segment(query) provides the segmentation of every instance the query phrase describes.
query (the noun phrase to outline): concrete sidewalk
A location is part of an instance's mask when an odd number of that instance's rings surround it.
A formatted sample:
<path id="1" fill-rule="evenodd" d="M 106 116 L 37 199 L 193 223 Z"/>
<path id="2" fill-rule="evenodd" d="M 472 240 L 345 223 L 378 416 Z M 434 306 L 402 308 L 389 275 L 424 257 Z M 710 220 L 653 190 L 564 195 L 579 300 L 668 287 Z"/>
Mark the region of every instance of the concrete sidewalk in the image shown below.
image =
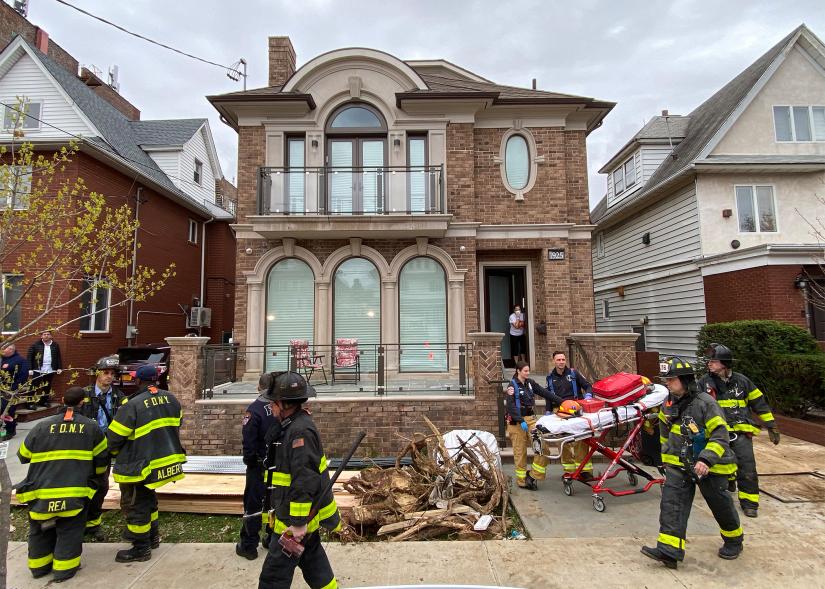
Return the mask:
<path id="1" fill-rule="evenodd" d="M 327 548 L 340 585 L 346 588 L 400 584 L 474 584 L 527 588 L 565 588 L 597 585 L 607 587 L 725 587 L 773 588 L 779 586 L 814 588 L 825 587 L 825 536 L 818 534 L 787 534 L 748 536 L 743 556 L 735 561 L 723 561 L 715 555 L 720 542 L 719 536 L 692 537 L 687 558 L 677 571 L 670 571 L 638 553 L 642 540 L 633 537 L 613 538 L 544 539 L 529 541 L 370 543 L 356 545 L 329 544 Z M 126 545 L 92 544 L 84 548 L 83 567 L 76 577 L 62 586 L 113 589 L 140 587 L 188 588 L 196 587 L 247 588 L 256 586 L 263 557 L 253 562 L 236 557 L 232 544 L 191 544 L 161 545 L 149 562 L 126 565 L 114 563 L 114 551 Z M 33 580 L 26 568 L 26 548 L 24 543 L 11 543 L 9 558 L 9 587 L 16 589 L 43 588 L 49 586 L 49 578 Z M 306 588 L 298 573 L 293 588 Z"/>

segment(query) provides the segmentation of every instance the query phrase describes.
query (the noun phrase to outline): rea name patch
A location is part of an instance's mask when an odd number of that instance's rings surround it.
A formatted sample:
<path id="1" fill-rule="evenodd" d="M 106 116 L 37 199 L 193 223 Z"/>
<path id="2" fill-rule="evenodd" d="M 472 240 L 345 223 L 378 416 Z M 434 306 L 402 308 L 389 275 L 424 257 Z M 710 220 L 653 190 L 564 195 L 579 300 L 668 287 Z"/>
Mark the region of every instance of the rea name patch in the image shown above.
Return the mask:
<path id="1" fill-rule="evenodd" d="M 292 443 L 292 448 L 299 448 L 304 446 L 304 438 L 296 438 Z"/>
<path id="2" fill-rule="evenodd" d="M 243 426 L 247 425 L 248 421 L 250 420 L 251 414 L 251 413 L 247 411 L 244 416 L 242 422 L 242 424 Z"/>

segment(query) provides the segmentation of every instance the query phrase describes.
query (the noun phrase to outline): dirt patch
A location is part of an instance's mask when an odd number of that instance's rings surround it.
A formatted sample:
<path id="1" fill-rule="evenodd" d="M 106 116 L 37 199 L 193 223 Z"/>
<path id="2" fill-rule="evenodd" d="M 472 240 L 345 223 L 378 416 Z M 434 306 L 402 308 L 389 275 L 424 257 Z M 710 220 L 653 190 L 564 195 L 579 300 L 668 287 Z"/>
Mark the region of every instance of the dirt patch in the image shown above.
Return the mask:
<path id="1" fill-rule="evenodd" d="M 790 474 L 788 475 L 764 476 L 760 477 L 760 491 L 771 496 L 779 501 L 800 503 L 819 502 L 825 502 L 825 475 L 805 474 Z"/>

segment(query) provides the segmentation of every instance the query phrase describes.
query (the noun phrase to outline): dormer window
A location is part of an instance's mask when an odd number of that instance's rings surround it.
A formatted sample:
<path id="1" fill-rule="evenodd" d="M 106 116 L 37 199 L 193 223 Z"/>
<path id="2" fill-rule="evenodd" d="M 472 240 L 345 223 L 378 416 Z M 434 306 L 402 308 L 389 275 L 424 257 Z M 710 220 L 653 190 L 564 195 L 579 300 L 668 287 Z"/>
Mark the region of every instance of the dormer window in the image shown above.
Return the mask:
<path id="1" fill-rule="evenodd" d="M 627 190 L 636 184 L 636 174 L 634 157 L 631 157 L 613 172 L 614 193 L 617 195 Z"/>

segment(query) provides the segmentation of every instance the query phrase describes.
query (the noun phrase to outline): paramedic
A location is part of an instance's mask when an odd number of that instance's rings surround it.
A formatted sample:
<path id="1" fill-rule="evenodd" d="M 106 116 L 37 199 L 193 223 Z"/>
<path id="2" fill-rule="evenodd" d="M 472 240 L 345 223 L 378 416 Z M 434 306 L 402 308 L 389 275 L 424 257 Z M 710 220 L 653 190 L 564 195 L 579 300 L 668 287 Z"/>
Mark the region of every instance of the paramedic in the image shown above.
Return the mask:
<path id="1" fill-rule="evenodd" d="M 767 428 L 771 442 L 778 445 L 780 437 L 771 409 L 762 393 L 749 378 L 740 373 L 731 371 L 733 358 L 731 350 L 727 346 L 712 343 L 706 352 L 708 374 L 701 379 L 699 388 L 712 396 L 723 409 L 727 423 L 737 436 L 731 443 L 731 448 L 736 457 L 738 468 L 736 478 L 739 502 L 744 514 L 749 517 L 756 518 L 759 504 L 759 490 L 757 472 L 752 439 L 760 430 L 751 414 L 755 413 Z M 732 481 L 729 490 L 734 486 Z"/>
<path id="2" fill-rule="evenodd" d="M 720 558 L 731 560 L 737 558 L 743 549 L 743 531 L 732 499 L 727 492 L 727 477 L 736 471 L 735 457 L 730 448 L 728 431 L 721 408 L 706 392 L 697 390 L 692 365 L 678 357 L 672 357 L 660 364 L 661 375 L 670 392 L 669 398 L 658 414 L 662 449 L 662 462 L 666 471 L 666 481 L 663 487 L 660 508 L 660 530 L 656 547 L 642 547 L 641 553 L 673 570 L 684 557 L 687 525 L 697 485 L 716 520 L 724 543 L 717 553 Z"/>
<path id="3" fill-rule="evenodd" d="M 554 366 L 547 378 L 547 387 L 550 392 L 557 395 L 564 400 L 590 399 L 592 395 L 592 385 L 577 371 L 567 366 L 567 361 L 565 353 L 561 351 L 557 351 L 553 353 Z M 571 473 L 576 471 L 588 453 L 588 445 L 584 442 L 581 441 L 564 445 L 562 453 L 562 463 L 565 473 Z M 593 465 L 589 460 L 582 469 L 580 477 L 582 481 L 592 480 Z"/>
<path id="4" fill-rule="evenodd" d="M 526 468 L 527 464 L 527 448 L 531 445 L 529 432 L 535 427 L 537 419 L 534 411 L 536 395 L 543 397 L 546 401 L 548 407 L 561 405 L 562 401 L 560 397 L 542 387 L 529 378 L 530 368 L 526 362 L 518 362 L 516 366 L 516 370 L 507 389 L 506 398 L 506 416 L 508 433 L 513 446 L 516 480 L 518 486 L 531 490 L 537 490 L 536 480 L 545 480 L 548 460 L 544 455 L 535 455 L 529 472 Z"/>

